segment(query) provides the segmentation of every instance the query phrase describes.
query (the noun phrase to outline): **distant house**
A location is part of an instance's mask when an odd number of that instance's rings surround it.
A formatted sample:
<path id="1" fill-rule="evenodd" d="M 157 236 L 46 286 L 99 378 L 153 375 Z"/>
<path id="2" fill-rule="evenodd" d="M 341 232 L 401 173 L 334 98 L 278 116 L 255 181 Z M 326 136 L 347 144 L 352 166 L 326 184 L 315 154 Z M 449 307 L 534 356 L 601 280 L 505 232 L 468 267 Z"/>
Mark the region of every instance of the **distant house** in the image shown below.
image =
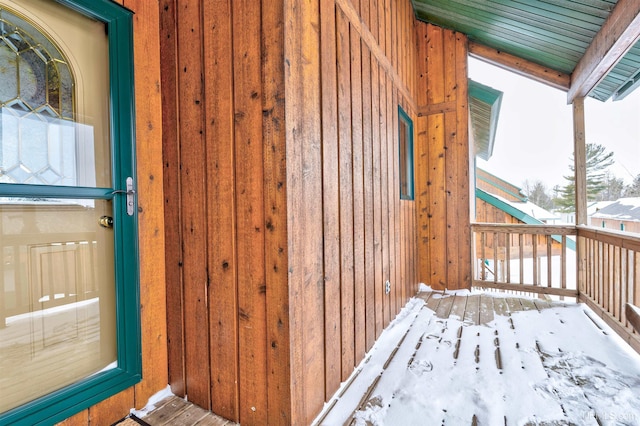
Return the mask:
<path id="1" fill-rule="evenodd" d="M 503 223 L 550 224 L 561 222 L 561 217 L 529 201 L 520 188 L 480 168 L 476 168 L 476 222 Z"/>
<path id="2" fill-rule="evenodd" d="M 603 208 L 608 206 L 615 201 L 593 201 L 588 203 L 587 208 L 587 224 L 592 225 L 591 219 L 593 215 Z M 575 211 L 568 212 L 557 212 L 561 219 L 561 223 L 575 224 Z M 596 223 L 594 226 L 598 226 Z"/>
<path id="3" fill-rule="evenodd" d="M 476 188 L 480 189 L 488 193 L 500 196 L 509 201 L 518 202 L 526 202 L 527 196 L 523 194 L 522 189 L 513 184 L 502 179 L 480 168 L 476 167 Z"/>
<path id="4" fill-rule="evenodd" d="M 501 223 L 515 223 L 538 224 L 553 224 L 560 221 L 559 217 L 553 213 L 546 210 L 527 200 L 523 201 L 511 201 L 500 196 L 476 187 L 476 222 Z"/>
<path id="5" fill-rule="evenodd" d="M 640 233 L 640 197 L 630 197 L 628 198 L 622 198 L 603 207 L 590 216 L 592 226 L 599 226 L 603 228 L 625 231 L 627 232 Z"/>

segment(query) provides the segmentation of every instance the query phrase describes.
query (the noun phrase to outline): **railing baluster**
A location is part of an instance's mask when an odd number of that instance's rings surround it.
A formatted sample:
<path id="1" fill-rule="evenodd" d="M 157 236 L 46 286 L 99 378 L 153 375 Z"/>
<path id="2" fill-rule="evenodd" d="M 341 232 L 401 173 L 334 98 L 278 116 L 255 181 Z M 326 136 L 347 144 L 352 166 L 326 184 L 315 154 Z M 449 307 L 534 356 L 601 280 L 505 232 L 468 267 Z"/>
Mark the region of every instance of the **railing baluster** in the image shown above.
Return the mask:
<path id="1" fill-rule="evenodd" d="M 480 258 L 481 264 L 481 280 L 484 281 L 486 280 L 486 268 L 485 261 L 486 257 L 485 253 L 486 241 L 486 232 L 482 232 L 481 235 L 481 260 Z"/>
<path id="2" fill-rule="evenodd" d="M 586 264 L 589 268 L 589 274 L 587 274 L 587 278 L 589 281 L 586 286 L 588 294 L 593 297 L 595 293 L 595 269 L 597 265 L 594 261 L 594 242 L 592 239 L 588 239 L 586 245 L 588 248 L 588 255 L 584 258 L 589 259 L 589 263 Z"/>
<path id="3" fill-rule="evenodd" d="M 533 283 L 535 286 L 539 285 L 538 272 L 538 240 L 537 235 L 534 234 L 530 237 L 532 237 L 532 245 L 533 253 L 532 257 L 533 263 Z"/>
<path id="4" fill-rule="evenodd" d="M 520 283 L 524 283 L 524 236 L 521 232 L 519 235 L 518 233 L 519 239 L 519 277 Z"/>
<path id="5" fill-rule="evenodd" d="M 547 287 L 551 288 L 552 286 L 552 242 L 553 240 L 551 235 L 547 235 L 546 237 L 547 249 Z"/>
<path id="6" fill-rule="evenodd" d="M 497 252 L 499 239 L 498 238 L 498 233 L 494 231 L 493 236 L 493 267 L 494 283 L 498 283 L 498 259 Z"/>
<path id="7" fill-rule="evenodd" d="M 640 258 L 637 251 L 633 252 L 633 304 L 640 307 Z"/>
<path id="8" fill-rule="evenodd" d="M 507 283 L 511 283 L 511 246 L 512 242 L 511 235 L 507 233 L 506 238 L 505 262 L 506 264 L 506 281 Z"/>
<path id="9" fill-rule="evenodd" d="M 566 259 L 567 239 L 566 235 L 562 235 L 561 244 L 560 260 L 561 270 L 561 288 L 566 290 L 567 286 L 567 278 Z"/>
<path id="10" fill-rule="evenodd" d="M 615 317 L 619 320 L 621 319 L 620 311 L 621 281 L 621 248 L 614 245 L 613 250 L 613 280 L 612 291 L 613 313 Z"/>
<path id="11" fill-rule="evenodd" d="M 619 320 L 624 324 L 626 324 L 625 303 L 629 300 L 628 295 L 628 264 L 629 250 L 622 247 L 620 261 L 621 259 L 621 265 L 620 302 L 620 316 Z"/>

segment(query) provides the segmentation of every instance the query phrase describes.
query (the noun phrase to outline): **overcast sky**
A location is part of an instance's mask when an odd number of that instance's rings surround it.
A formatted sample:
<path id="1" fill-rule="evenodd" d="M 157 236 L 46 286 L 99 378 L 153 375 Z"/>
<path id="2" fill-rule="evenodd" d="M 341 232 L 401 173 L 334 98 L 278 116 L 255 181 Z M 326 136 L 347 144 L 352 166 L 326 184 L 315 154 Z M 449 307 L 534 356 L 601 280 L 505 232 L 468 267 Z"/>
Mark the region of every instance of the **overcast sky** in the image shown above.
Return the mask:
<path id="1" fill-rule="evenodd" d="M 477 165 L 495 175 L 521 187 L 526 179 L 531 183 L 541 180 L 550 192 L 554 185 L 564 186 L 568 182 L 562 177 L 570 173 L 569 166 L 573 150 L 572 107 L 566 103 L 566 93 L 471 58 L 469 62 L 469 76 L 474 80 L 503 92 L 503 96 L 493 154 L 488 162 L 478 159 Z M 602 144 L 614 153 L 615 164 L 610 171 L 627 184 L 640 172 L 640 88 L 621 101 L 604 103 L 590 98 L 585 100 L 586 142 Z"/>

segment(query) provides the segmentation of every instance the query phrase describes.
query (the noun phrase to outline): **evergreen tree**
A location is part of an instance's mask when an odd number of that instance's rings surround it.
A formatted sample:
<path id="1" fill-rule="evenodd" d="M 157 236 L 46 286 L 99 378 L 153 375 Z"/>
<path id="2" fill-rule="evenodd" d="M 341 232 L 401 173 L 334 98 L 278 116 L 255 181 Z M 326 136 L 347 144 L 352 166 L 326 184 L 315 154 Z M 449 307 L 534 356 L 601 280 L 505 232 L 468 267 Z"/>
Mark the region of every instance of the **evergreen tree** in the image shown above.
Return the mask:
<path id="1" fill-rule="evenodd" d="M 624 195 L 626 197 L 640 197 L 640 174 L 638 174 L 630 185 L 625 188 Z"/>
<path id="2" fill-rule="evenodd" d="M 606 170 L 614 163 L 613 156 L 613 152 L 606 152 L 606 148 L 603 145 L 590 143 L 585 145 L 586 151 L 586 184 L 587 200 L 592 201 L 596 200 L 598 196 L 606 187 Z M 574 156 L 572 155 L 569 167 L 571 172 L 570 176 L 563 176 L 569 183 L 560 189 L 558 198 L 554 200 L 560 211 L 569 212 L 575 210 L 575 177 Z"/>

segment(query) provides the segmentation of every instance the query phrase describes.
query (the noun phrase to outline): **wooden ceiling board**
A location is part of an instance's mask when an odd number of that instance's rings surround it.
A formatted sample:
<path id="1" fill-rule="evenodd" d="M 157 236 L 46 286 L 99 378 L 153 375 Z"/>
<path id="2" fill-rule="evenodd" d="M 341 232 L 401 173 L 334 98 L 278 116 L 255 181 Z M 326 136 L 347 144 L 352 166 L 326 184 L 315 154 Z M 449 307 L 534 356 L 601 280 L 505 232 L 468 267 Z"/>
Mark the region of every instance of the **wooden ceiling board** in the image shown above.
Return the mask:
<path id="1" fill-rule="evenodd" d="M 494 49 L 510 54 L 547 68 L 570 75 L 617 4 L 617 0 L 412 0 L 416 16 L 420 20 L 464 33 L 473 41 Z M 602 101 L 608 99 L 622 87 L 629 86 L 629 81 L 634 82 L 640 70 L 640 43 L 631 49 L 589 95 Z"/>

